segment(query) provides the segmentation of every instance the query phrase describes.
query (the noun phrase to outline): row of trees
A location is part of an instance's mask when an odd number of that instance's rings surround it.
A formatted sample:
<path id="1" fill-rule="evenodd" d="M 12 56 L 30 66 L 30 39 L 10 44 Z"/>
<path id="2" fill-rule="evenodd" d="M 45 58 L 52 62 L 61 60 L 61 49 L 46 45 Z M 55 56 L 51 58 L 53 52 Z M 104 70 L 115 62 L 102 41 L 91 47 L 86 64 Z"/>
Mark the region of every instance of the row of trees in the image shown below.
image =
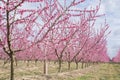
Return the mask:
<path id="1" fill-rule="evenodd" d="M 113 57 L 112 61 L 115 62 L 119 63 L 120 61 L 120 49 L 119 49 L 116 56 L 114 57 Z"/>
<path id="2" fill-rule="evenodd" d="M 106 31 L 108 30 L 108 25 L 105 21 L 99 30 L 95 30 L 95 23 L 99 17 L 104 16 L 98 14 L 99 8 L 100 8 L 100 4 L 99 4 L 94 8 L 89 9 L 85 8 L 79 8 L 81 9 L 77 8 L 84 3 L 85 3 L 85 0 L 73 0 L 69 2 L 65 0 L 30 0 L 1 0 L 0 3 L 3 5 L 0 5 L 0 58 L 2 59 L 9 58 L 11 63 L 11 75 L 10 80 L 14 80 L 14 62 L 15 58 L 18 60 L 43 60 L 45 65 L 44 69 L 45 73 L 47 62 L 48 60 L 57 61 L 58 61 L 59 65 L 59 73 L 61 70 L 61 65 L 62 61 L 67 61 L 68 63 L 68 67 L 70 70 L 70 63 L 75 61 L 76 65 L 80 62 L 84 63 L 85 62 L 107 62 L 109 61 L 109 57 L 107 56 L 106 39 L 107 35 Z M 34 8 L 24 7 L 26 4 L 34 6 Z"/>

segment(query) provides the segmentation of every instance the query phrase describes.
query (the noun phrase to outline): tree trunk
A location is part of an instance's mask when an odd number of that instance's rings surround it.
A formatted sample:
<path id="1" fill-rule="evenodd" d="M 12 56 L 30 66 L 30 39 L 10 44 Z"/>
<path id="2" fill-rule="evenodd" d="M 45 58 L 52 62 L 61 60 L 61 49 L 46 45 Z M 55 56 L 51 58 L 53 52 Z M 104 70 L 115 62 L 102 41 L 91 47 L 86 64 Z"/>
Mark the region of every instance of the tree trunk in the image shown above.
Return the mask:
<path id="1" fill-rule="evenodd" d="M 16 66 L 18 66 L 18 62 L 16 58 L 15 61 Z"/>
<path id="2" fill-rule="evenodd" d="M 72 62 L 68 61 L 68 70 L 72 69 L 71 68 L 71 63 Z"/>
<path id="3" fill-rule="evenodd" d="M 62 64 L 61 66 L 62 62 L 60 59 L 59 62 L 58 72 L 61 72 L 61 68 Z"/>
<path id="4" fill-rule="evenodd" d="M 37 65 L 38 59 L 35 59 L 35 65 Z"/>
<path id="5" fill-rule="evenodd" d="M 88 66 L 91 66 L 92 62 L 90 62 L 89 61 Z"/>
<path id="6" fill-rule="evenodd" d="M 87 66 L 87 62 L 85 62 L 85 69 Z"/>
<path id="7" fill-rule="evenodd" d="M 6 58 L 8 59 L 4 59 L 4 63 L 3 66 L 6 66 L 4 65 L 10 62 L 10 58 Z"/>
<path id="8" fill-rule="evenodd" d="M 13 55 L 13 60 L 16 66 L 17 66 L 17 60 L 15 55 Z"/>
<path id="9" fill-rule="evenodd" d="M 84 62 L 83 61 L 81 67 L 83 70 L 84 66 Z"/>
<path id="10" fill-rule="evenodd" d="M 27 66 L 29 66 L 29 64 L 30 60 L 27 60 Z"/>
<path id="11" fill-rule="evenodd" d="M 78 62 L 74 62 L 76 63 L 76 69 L 78 69 Z"/>
<path id="12" fill-rule="evenodd" d="M 89 67 L 89 62 L 87 62 L 87 67 Z"/>
<path id="13" fill-rule="evenodd" d="M 47 75 L 48 73 L 48 65 L 47 60 L 44 60 L 44 74 Z"/>
<path id="14" fill-rule="evenodd" d="M 10 72 L 10 80 L 14 80 L 14 61 L 12 53 L 10 57 L 11 62 L 10 67 L 11 71 Z"/>

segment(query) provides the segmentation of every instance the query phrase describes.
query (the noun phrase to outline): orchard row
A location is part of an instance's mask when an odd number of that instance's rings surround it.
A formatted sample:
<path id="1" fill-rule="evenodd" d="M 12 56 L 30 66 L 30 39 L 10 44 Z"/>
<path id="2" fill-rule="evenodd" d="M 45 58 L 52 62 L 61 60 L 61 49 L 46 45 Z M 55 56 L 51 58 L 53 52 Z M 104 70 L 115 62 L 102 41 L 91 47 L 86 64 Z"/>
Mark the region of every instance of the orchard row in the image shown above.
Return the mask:
<path id="1" fill-rule="evenodd" d="M 1 0 L 0 3 L 2 4 L 0 7 L 0 58 L 3 59 L 10 59 L 11 63 L 11 80 L 13 80 L 14 74 L 14 68 L 13 64 L 15 59 L 20 60 L 41 60 L 48 61 L 46 60 L 58 61 L 59 63 L 59 70 L 61 69 L 61 65 L 62 61 L 68 61 L 69 65 L 72 62 L 77 62 L 75 63 L 82 62 L 109 62 L 109 58 L 107 54 L 107 46 L 106 48 L 107 43 L 106 39 L 108 34 L 110 33 L 106 30 L 108 30 L 109 26 L 106 22 L 107 21 L 102 19 L 103 23 L 98 24 L 99 19 L 104 16 L 104 14 L 100 14 L 98 13 L 100 8 L 100 2 L 94 7 L 86 8 L 89 7 L 82 4 L 86 4 L 86 0 L 70 0 L 69 2 L 65 0 L 19 0 L 21 1 L 15 0 Z"/>

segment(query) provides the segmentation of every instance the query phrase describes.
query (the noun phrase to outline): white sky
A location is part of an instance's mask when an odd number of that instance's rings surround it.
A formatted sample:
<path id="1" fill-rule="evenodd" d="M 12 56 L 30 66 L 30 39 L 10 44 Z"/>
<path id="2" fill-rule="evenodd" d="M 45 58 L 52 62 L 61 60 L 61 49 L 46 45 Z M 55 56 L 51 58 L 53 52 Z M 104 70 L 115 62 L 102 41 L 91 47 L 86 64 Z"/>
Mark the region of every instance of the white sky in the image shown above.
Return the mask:
<path id="1" fill-rule="evenodd" d="M 102 0 L 102 8 L 101 8 L 106 15 L 106 17 L 107 21 L 110 26 L 111 34 L 109 35 L 107 41 L 108 39 L 108 53 L 110 56 L 111 57 L 115 56 L 116 55 L 118 50 L 120 47 L 120 0 Z"/>

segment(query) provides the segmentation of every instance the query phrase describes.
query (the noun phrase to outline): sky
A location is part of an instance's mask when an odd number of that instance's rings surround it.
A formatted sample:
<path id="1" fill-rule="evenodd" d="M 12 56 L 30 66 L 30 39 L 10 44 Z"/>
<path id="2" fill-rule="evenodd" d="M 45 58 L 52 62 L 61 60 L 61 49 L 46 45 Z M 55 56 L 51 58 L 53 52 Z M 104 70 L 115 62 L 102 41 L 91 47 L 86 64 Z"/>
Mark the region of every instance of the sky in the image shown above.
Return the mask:
<path id="1" fill-rule="evenodd" d="M 108 25 L 109 23 L 110 28 L 108 29 L 112 32 L 108 35 L 107 42 L 108 40 L 108 46 L 107 44 L 108 49 L 108 53 L 111 58 L 115 56 L 116 55 L 118 50 L 120 47 L 120 3 L 119 5 L 120 1 L 120 0 L 102 0 L 101 7 L 101 13 L 103 10 L 103 13 L 107 14 L 105 15 Z"/>

